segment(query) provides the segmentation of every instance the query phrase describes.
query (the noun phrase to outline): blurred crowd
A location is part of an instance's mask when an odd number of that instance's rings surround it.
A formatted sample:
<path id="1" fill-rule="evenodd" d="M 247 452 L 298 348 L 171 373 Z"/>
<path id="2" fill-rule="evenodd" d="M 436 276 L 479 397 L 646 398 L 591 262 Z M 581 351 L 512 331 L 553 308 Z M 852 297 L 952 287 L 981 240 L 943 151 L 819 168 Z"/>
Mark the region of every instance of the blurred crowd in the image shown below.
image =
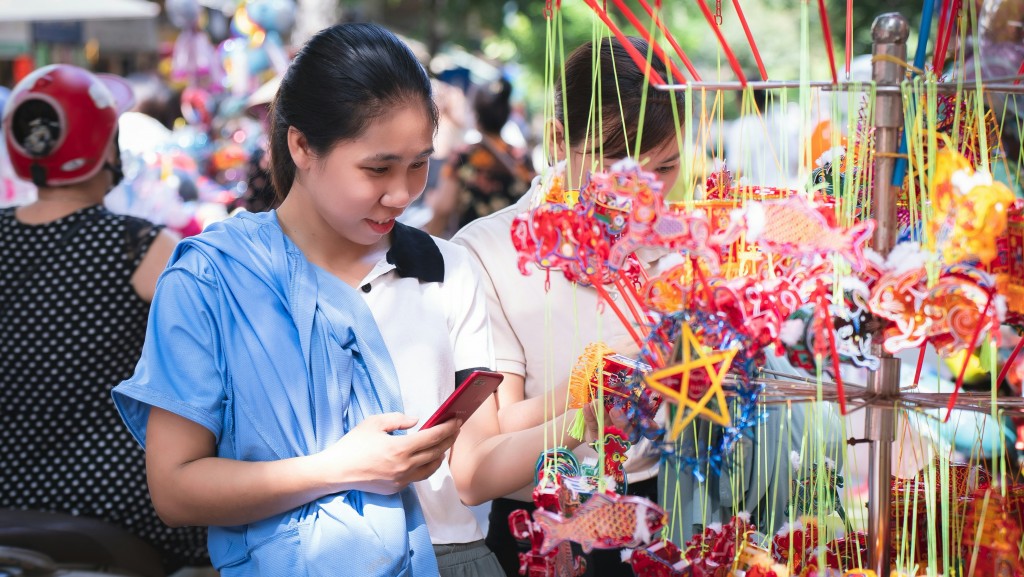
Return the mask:
<path id="1" fill-rule="evenodd" d="M 273 208 L 277 201 L 267 170 L 267 122 L 271 104 L 291 53 L 281 42 L 294 23 L 292 0 L 261 0 L 246 2 L 250 14 L 232 21 L 233 37 L 215 48 L 197 27 L 198 3 L 184 0 L 167 2 L 168 17 L 182 31 L 162 70 L 128 75 L 137 104 L 120 118 L 118 139 L 123 158 L 125 178 L 104 200 L 111 211 L 139 217 L 164 226 L 186 238 L 241 209 L 257 212 Z M 402 217 L 406 223 L 446 239 L 467 222 L 507 206 L 527 190 L 535 173 L 534 160 L 539 144 L 539 129 L 513 84 L 513 72 L 476 58 L 473 72 L 451 63 L 451 59 L 433 58 L 417 41 L 406 40 L 431 74 L 440 120 L 426 191 Z M 14 176 L 5 152 L 0 150 L 0 207 L 26 204 L 35 198 L 35 186 Z M 264 34 L 258 59 L 252 52 L 252 37 Z M 0 110 L 10 91 L 0 86 Z M 241 55 L 243 45 L 249 53 Z"/>

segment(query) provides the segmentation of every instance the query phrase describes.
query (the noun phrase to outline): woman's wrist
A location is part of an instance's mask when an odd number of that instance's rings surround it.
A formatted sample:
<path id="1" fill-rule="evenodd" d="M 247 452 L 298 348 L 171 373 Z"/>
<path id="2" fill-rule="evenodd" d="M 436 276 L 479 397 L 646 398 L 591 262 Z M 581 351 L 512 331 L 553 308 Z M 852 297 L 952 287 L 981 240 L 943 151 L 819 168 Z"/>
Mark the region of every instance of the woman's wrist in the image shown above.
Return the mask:
<path id="1" fill-rule="evenodd" d="M 346 475 L 347 471 L 331 461 L 331 454 L 324 452 L 296 458 L 295 470 L 303 485 L 309 487 L 311 493 L 315 494 L 314 499 L 343 491 L 351 484 L 352 480 Z"/>

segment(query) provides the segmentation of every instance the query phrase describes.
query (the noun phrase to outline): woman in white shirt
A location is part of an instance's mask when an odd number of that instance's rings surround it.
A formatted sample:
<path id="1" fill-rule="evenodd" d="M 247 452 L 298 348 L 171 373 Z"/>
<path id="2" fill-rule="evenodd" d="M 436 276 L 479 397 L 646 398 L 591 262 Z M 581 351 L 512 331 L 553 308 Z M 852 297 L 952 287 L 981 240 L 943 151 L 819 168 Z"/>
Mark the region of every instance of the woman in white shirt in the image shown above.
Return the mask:
<path id="1" fill-rule="evenodd" d="M 502 433 L 537 426 L 554 417 L 559 420 L 554 430 L 562 431 L 565 394 L 572 365 L 590 342 L 601 341 L 615 345 L 629 341 L 627 330 L 610 311 L 600 312 L 597 291 L 570 283 L 560 273 L 520 275 L 510 231 L 514 218 L 530 209 L 538 192 L 537 184 L 514 205 L 468 224 L 452 240 L 467 248 L 483 270 L 483 281 L 494 340 L 496 368 L 506 376 L 498 395 L 498 416 Z M 606 167 L 634 152 L 644 109 L 639 161 L 646 171 L 654 172 L 669 191 L 679 175 L 680 161 L 672 102 L 675 98 L 678 112 L 683 112 L 682 94 L 657 90 L 645 83 L 644 74 L 616 39 L 606 39 L 598 46 L 590 42 L 576 49 L 565 61 L 563 94 L 562 82 L 556 82 L 555 117 L 547 132 L 558 161 L 564 163 L 568 189 L 578 189 L 585 173 L 594 167 Z M 487 542 L 509 575 L 518 575 L 517 553 L 524 550 L 509 533 L 507 515 L 515 509 L 533 509 L 530 484 L 493 501 Z M 628 492 L 657 501 L 658 455 L 646 440 L 629 450 L 626 465 Z M 621 561 L 619 550 L 596 550 L 590 554 L 587 575 L 633 575 L 631 568 Z M 596 119 L 591 119 L 595 68 L 600 77 L 602 107 Z M 597 455 L 586 444 L 573 448 L 580 460 Z M 592 141 L 595 124 L 600 124 L 603 141 L 598 149 Z M 638 38 L 630 40 L 639 53 L 647 55 L 647 44 Z M 667 78 L 664 62 L 654 56 L 653 68 Z M 572 439 L 567 435 L 554 433 L 554 443 Z M 598 51 L 599 65 L 594 66 L 594 49 Z"/>

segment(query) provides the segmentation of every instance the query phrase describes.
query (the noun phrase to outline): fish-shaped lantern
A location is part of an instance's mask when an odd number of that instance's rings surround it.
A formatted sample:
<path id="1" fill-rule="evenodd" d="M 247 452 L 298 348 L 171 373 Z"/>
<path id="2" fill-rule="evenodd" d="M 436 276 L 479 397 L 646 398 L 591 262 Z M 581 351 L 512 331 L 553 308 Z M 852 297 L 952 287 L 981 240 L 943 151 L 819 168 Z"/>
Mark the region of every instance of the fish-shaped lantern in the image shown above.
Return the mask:
<path id="1" fill-rule="evenodd" d="M 732 211 L 730 224 L 725 231 L 711 237 L 711 244 L 726 245 L 734 241 L 741 233 L 745 232 L 747 242 L 759 246 L 763 251 L 784 256 L 807 257 L 840 254 L 857 270 L 863 270 L 865 265 L 863 247 L 874 231 L 875 221 L 867 220 L 848 228 L 833 226 L 814 204 L 801 195 L 794 195 L 782 201 L 749 202 L 743 207 Z"/>
<path id="2" fill-rule="evenodd" d="M 544 532 L 544 540 L 540 550 L 541 554 L 546 554 L 565 541 L 578 542 L 586 553 L 594 549 L 633 548 L 651 542 L 655 535 L 665 524 L 668 515 L 661 507 L 647 499 L 635 496 L 624 496 L 612 493 L 598 493 L 593 496 L 569 518 L 544 510 L 535 510 L 534 519 Z"/>

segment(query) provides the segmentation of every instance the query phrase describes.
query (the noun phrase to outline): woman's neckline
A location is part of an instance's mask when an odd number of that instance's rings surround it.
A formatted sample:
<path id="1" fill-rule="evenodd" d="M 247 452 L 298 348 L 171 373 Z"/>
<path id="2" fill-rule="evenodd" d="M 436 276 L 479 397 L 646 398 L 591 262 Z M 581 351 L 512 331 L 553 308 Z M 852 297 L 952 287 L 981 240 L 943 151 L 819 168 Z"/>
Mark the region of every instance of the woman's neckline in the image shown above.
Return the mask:
<path id="1" fill-rule="evenodd" d="M 82 207 L 49 219 L 38 221 L 25 221 L 20 217 L 19 212 L 23 207 L 17 207 L 13 212 L 13 219 L 19 226 L 31 228 L 40 228 L 50 226 L 74 219 L 91 211 L 96 211 L 103 208 L 103 203 L 98 203 Z"/>

